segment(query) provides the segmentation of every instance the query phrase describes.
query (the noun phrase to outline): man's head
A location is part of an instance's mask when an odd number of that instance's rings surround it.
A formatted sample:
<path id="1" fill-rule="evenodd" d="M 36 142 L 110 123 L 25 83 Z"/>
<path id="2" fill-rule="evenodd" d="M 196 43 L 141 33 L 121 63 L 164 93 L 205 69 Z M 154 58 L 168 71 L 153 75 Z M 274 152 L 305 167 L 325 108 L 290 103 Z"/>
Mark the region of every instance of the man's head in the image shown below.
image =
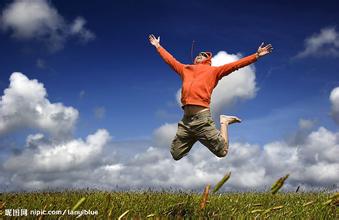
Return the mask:
<path id="1" fill-rule="evenodd" d="M 194 61 L 194 64 L 201 64 L 208 63 L 210 66 L 211 64 L 212 53 L 210 52 L 200 52 L 196 57 Z"/>

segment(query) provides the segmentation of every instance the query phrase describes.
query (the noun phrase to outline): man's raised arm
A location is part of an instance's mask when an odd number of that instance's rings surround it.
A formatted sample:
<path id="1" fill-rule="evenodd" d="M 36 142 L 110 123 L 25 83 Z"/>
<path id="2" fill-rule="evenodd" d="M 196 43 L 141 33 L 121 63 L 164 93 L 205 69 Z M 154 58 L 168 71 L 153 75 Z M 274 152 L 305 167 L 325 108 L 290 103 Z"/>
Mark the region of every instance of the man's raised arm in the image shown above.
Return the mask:
<path id="1" fill-rule="evenodd" d="M 183 71 L 184 65 L 178 61 L 167 51 L 160 45 L 160 35 L 157 39 L 152 33 L 150 36 L 149 34 L 149 40 L 151 44 L 155 47 L 164 61 L 176 72 L 181 76 Z"/>
<path id="2" fill-rule="evenodd" d="M 271 44 L 264 46 L 264 43 L 262 43 L 259 47 L 256 53 L 253 54 L 249 56 L 243 58 L 234 62 L 219 66 L 215 68 L 215 71 L 218 77 L 218 79 L 220 79 L 225 76 L 233 72 L 234 71 L 251 64 L 258 60 L 259 58 L 264 56 L 272 52 L 273 48 Z"/>

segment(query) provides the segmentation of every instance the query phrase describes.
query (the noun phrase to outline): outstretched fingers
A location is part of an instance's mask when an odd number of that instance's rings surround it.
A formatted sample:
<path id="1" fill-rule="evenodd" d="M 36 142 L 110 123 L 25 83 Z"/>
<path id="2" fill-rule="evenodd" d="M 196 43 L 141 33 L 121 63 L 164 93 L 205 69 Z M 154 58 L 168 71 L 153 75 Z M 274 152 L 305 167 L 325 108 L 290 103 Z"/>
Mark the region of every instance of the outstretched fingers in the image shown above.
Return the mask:
<path id="1" fill-rule="evenodd" d="M 260 48 L 262 48 L 264 46 L 264 42 L 263 41 L 259 47 Z"/>
<path id="2" fill-rule="evenodd" d="M 270 52 L 272 52 L 273 48 L 271 44 L 269 44 L 265 46 L 265 49 Z"/>
<path id="3" fill-rule="evenodd" d="M 154 40 L 155 36 L 152 34 L 149 35 L 149 40 Z"/>
<path id="4" fill-rule="evenodd" d="M 271 48 L 273 47 L 271 46 L 273 45 L 269 44 L 264 47 L 268 49 Z"/>
<path id="5" fill-rule="evenodd" d="M 153 45 L 159 43 L 160 41 L 160 36 L 157 38 L 152 34 L 149 35 L 149 40 Z"/>

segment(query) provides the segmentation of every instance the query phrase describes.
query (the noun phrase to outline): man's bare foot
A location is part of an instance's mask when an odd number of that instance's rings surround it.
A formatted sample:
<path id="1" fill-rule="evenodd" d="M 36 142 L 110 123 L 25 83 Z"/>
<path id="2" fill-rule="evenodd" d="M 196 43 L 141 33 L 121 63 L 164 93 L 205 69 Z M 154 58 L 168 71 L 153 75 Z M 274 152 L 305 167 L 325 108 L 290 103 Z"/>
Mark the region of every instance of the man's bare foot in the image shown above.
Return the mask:
<path id="1" fill-rule="evenodd" d="M 240 123 L 241 121 L 241 119 L 237 118 L 239 117 L 234 116 L 220 115 L 220 123 L 223 124 L 227 124 L 238 123 L 236 122 Z"/>

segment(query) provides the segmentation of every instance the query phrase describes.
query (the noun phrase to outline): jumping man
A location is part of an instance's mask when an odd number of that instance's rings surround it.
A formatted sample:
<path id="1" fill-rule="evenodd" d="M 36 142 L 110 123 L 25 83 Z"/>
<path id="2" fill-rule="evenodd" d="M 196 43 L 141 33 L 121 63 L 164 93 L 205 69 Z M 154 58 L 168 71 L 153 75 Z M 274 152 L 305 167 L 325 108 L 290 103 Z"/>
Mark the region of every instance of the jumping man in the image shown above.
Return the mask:
<path id="1" fill-rule="evenodd" d="M 178 128 L 170 150 L 174 160 L 178 160 L 187 155 L 195 142 L 199 141 L 218 157 L 223 157 L 227 156 L 229 143 L 228 136 L 228 126 L 233 123 L 242 122 L 238 117 L 232 116 L 220 115 L 220 121 L 221 127 L 220 132 L 216 127 L 215 123 L 212 119 L 209 107 L 212 92 L 221 78 L 231 73 L 256 61 L 261 57 L 271 53 L 273 48 L 271 44 L 264 46 L 264 42 L 260 45 L 256 53 L 241 59 L 237 61 L 220 66 L 211 66 L 212 52 L 200 52 L 198 56 L 194 59 L 194 64 L 188 65 L 183 64 L 178 61 L 160 45 L 160 37 L 156 38 L 153 34 L 148 36 L 150 43 L 156 48 L 162 58 L 181 78 L 182 82 L 181 99 L 182 107 L 184 111 L 184 115 L 182 119 L 178 124 Z"/>

